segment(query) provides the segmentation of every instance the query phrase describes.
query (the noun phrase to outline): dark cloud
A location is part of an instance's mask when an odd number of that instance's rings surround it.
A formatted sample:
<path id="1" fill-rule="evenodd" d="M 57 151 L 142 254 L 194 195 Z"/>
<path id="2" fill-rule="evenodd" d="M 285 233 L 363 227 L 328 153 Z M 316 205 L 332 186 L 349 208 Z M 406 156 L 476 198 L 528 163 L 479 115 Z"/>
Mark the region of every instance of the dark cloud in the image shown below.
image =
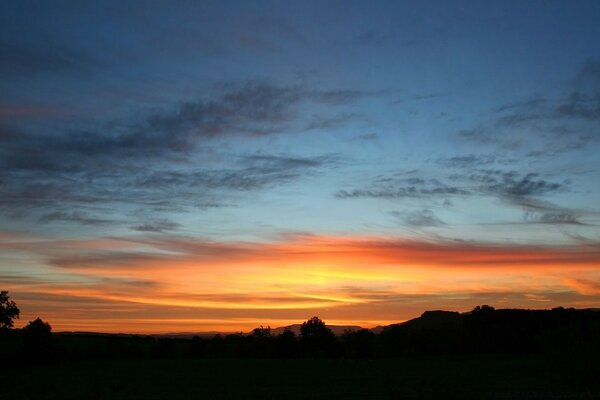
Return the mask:
<path id="1" fill-rule="evenodd" d="M 486 194 L 497 194 L 501 196 L 512 197 L 516 197 L 539 196 L 565 189 L 565 185 L 561 183 L 551 182 L 540 178 L 537 173 L 531 173 L 523 174 L 513 171 L 508 171 L 489 169 L 481 169 L 474 173 L 467 175 L 467 179 L 474 182 L 480 183 L 478 190 Z"/>
<path id="2" fill-rule="evenodd" d="M 194 208 L 195 207 L 202 210 L 212 209 L 215 208 L 230 207 L 235 206 L 232 204 L 212 202 L 205 201 L 207 202 L 198 202 L 194 204 Z"/>
<path id="3" fill-rule="evenodd" d="M 351 103 L 366 97 L 384 93 L 386 92 L 364 91 L 365 90 L 342 89 L 334 89 L 332 90 L 328 90 L 307 92 L 307 95 L 316 101 L 332 105 Z"/>
<path id="4" fill-rule="evenodd" d="M 379 134 L 372 132 L 373 133 L 368 133 L 355 136 L 352 138 L 353 140 L 368 141 L 374 141 L 380 138 Z"/>
<path id="5" fill-rule="evenodd" d="M 575 151 L 583 149 L 589 143 L 591 139 L 589 136 L 581 136 L 577 137 L 574 137 L 573 140 L 568 143 L 564 143 L 559 146 L 547 146 L 547 148 L 543 150 L 533 150 L 528 152 L 525 156 L 534 159 L 538 159 L 554 157 L 558 156 L 564 152 Z"/>
<path id="6" fill-rule="evenodd" d="M 448 186 L 431 188 L 419 188 L 412 186 L 408 187 L 379 189 L 371 189 L 365 190 L 357 189 L 348 191 L 346 190 L 341 190 L 337 192 L 335 196 L 340 199 L 357 198 L 384 198 L 389 199 L 412 198 L 446 195 L 469 195 L 468 191 L 461 188 Z"/>
<path id="7" fill-rule="evenodd" d="M 414 95 L 412 98 L 414 100 L 429 100 L 438 98 L 448 96 L 448 93 L 444 93 L 441 92 L 437 93 L 431 93 Z"/>
<path id="8" fill-rule="evenodd" d="M 417 176 L 404 177 L 404 175 L 383 177 L 374 180 L 370 187 L 364 189 L 340 190 L 335 193 L 336 197 L 342 199 L 364 198 L 387 199 L 404 199 L 417 198 L 431 200 L 443 200 L 443 205 L 448 205 L 448 197 L 459 196 L 465 197 L 480 196 L 491 196 L 496 197 L 511 205 L 531 213 L 531 218 L 536 218 L 536 222 L 553 223 L 577 223 L 577 218 L 571 210 L 559 207 L 540 199 L 561 191 L 568 191 L 568 180 L 561 183 L 545 180 L 535 173 L 522 174 L 518 172 L 499 169 L 471 169 L 470 165 L 480 163 L 480 158 L 473 156 L 467 156 L 447 159 L 443 159 L 444 163 L 451 163 L 464 169 L 465 173 L 457 173 L 447 176 L 449 184 L 437 179 L 429 179 Z M 444 223 L 434 215 L 431 210 L 424 209 L 418 212 L 411 213 L 405 212 L 397 212 L 393 215 L 408 225 L 419 226 L 438 226 Z"/>
<path id="9" fill-rule="evenodd" d="M 208 139 L 224 135 L 263 135 L 281 132 L 285 123 L 290 121 L 294 113 L 291 106 L 302 98 L 301 88 L 295 87 L 282 87 L 259 83 L 248 83 L 238 87 L 227 87 L 225 92 L 213 99 L 182 103 L 173 111 L 152 115 L 131 128 L 115 129 L 123 133 L 114 133 L 87 131 L 71 131 L 60 134 L 24 134 L 0 152 L 3 168 L 10 169 L 71 170 L 78 168 L 89 168 L 91 163 L 93 167 L 115 157 L 132 162 L 138 162 L 161 157 L 167 157 L 173 153 L 188 153 L 196 148 L 200 139 Z"/>
<path id="10" fill-rule="evenodd" d="M 240 85 L 223 85 L 221 92 L 212 98 L 182 103 L 173 110 L 153 114 L 131 127 L 123 126 L 108 132 L 77 130 L 54 134 L 21 132 L 16 138 L 14 128 L 4 126 L 0 128 L 0 139 L 5 142 L 10 138 L 14 138 L 0 149 L 0 166 L 4 171 L 21 170 L 62 171 L 71 172 L 101 168 L 119 162 L 139 163 L 166 157 L 184 157 L 210 139 L 225 136 L 261 136 L 285 132 L 298 132 L 298 130 L 333 129 L 360 119 L 357 113 L 325 114 L 304 127 L 299 126 L 297 104 L 308 101 L 343 102 L 365 95 L 361 91 L 347 90 L 308 90 L 300 86 L 278 86 L 265 83 L 250 82 Z"/>
<path id="11" fill-rule="evenodd" d="M 430 179 L 412 175 L 418 172 L 417 170 L 412 170 L 388 176 L 381 176 L 374 180 L 370 187 L 364 189 L 342 190 L 337 191 L 335 196 L 342 199 L 355 198 L 380 198 L 391 199 L 414 198 L 423 198 L 453 195 L 470 195 L 469 189 L 461 186 L 453 185 L 448 185 L 435 178 Z"/>
<path id="12" fill-rule="evenodd" d="M 264 190 L 302 178 L 319 174 L 323 168 L 334 167 L 340 160 L 334 155 L 310 157 L 264 154 L 252 154 L 230 158 L 227 168 L 192 168 L 184 166 L 175 170 L 176 164 L 169 164 L 164 167 L 149 166 L 145 168 L 127 164 L 108 171 L 101 170 L 73 171 L 10 171 L 0 175 L 0 203 L 2 213 L 11 218 L 37 220 L 45 223 L 68 222 L 84 225 L 119 224 L 127 223 L 131 218 L 125 218 L 121 221 L 115 221 L 111 215 L 111 207 L 124 204 L 143 210 L 134 220 L 143 220 L 152 213 L 154 219 L 163 212 L 182 212 L 193 209 L 209 210 L 220 207 L 229 207 L 238 202 L 236 192 Z M 170 225 L 150 223 L 132 223 L 135 230 L 157 231 L 170 229 Z M 77 209 L 94 205 L 94 214 L 90 215 Z"/>
<path id="13" fill-rule="evenodd" d="M 581 215 L 576 213 L 564 210 L 566 211 L 554 212 L 548 212 L 538 213 L 530 211 L 525 212 L 524 221 L 528 223 L 555 224 L 582 225 L 584 225 L 579 219 Z"/>
<path id="14" fill-rule="evenodd" d="M 556 107 L 555 112 L 557 116 L 568 118 L 579 118 L 594 121 L 600 120 L 600 92 L 592 95 L 588 95 L 578 92 L 573 92 L 563 103 Z"/>
<path id="15" fill-rule="evenodd" d="M 337 161 L 338 157 L 334 155 L 330 155 L 317 157 L 300 157 L 284 156 L 270 155 L 256 154 L 243 157 L 241 164 L 249 168 L 261 170 L 267 172 L 274 172 L 284 170 L 318 167 L 329 164 L 333 164 Z"/>
<path id="16" fill-rule="evenodd" d="M 170 139 L 166 142 L 171 148 L 179 149 L 190 144 L 189 140 L 196 137 L 212 137 L 228 134 L 240 134 L 261 135 L 281 132 L 283 123 L 289 122 L 295 116 L 291 106 L 304 98 L 302 88 L 295 86 L 275 86 L 270 84 L 249 82 L 239 87 L 229 88 L 225 93 L 213 100 L 205 100 L 182 103 L 175 112 L 150 117 L 142 128 L 142 133 L 135 133 L 146 135 L 148 131 L 157 134 L 164 146 L 165 139 Z"/>
<path id="17" fill-rule="evenodd" d="M 156 171 L 147 176 L 143 177 L 136 181 L 136 185 L 150 189 L 165 189 L 177 187 L 200 188 L 208 190 L 224 189 L 235 190 L 258 190 L 274 184 L 288 181 L 298 176 L 298 174 L 284 170 L 283 171 L 262 173 L 256 170 L 241 169 L 239 170 L 207 170 L 185 171 Z"/>
<path id="18" fill-rule="evenodd" d="M 6 179 L 2 186 L 0 186 L 0 205 L 4 206 L 0 210 L 6 211 L 10 209 L 25 209 L 38 206 L 51 205 L 62 209 L 67 204 L 74 202 L 89 204 L 102 200 L 100 196 L 91 196 L 84 192 L 77 190 L 76 184 L 68 181 L 41 182 L 24 184 L 18 177 L 11 177 Z"/>
<path id="19" fill-rule="evenodd" d="M 365 117 L 358 113 L 354 112 L 349 113 L 341 113 L 331 116 L 316 116 L 312 118 L 312 121 L 306 125 L 305 130 L 309 131 L 312 130 L 333 130 L 338 129 L 347 125 L 354 122 L 365 122 Z"/>
<path id="20" fill-rule="evenodd" d="M 118 223 L 118 221 L 90 216 L 86 213 L 77 211 L 69 212 L 63 212 L 57 211 L 42 216 L 39 221 L 43 223 L 60 222 L 74 222 L 83 225 L 101 225 L 114 224 Z"/>
<path id="21" fill-rule="evenodd" d="M 169 170 L 152 172 L 136 181 L 136 184 L 142 187 L 168 189 L 176 186 L 197 187 L 208 189 L 253 190 L 261 189 L 292 180 L 298 178 L 303 175 L 307 175 L 318 168 L 333 164 L 338 161 L 336 156 L 305 157 L 298 157 L 267 155 L 252 155 L 241 158 L 238 169 L 231 169 L 179 171 Z"/>
<path id="22" fill-rule="evenodd" d="M 587 93 L 577 90 L 564 97 L 552 100 L 541 99 L 524 102 L 511 106 L 505 106 L 498 109 L 498 112 L 505 115 L 499 116 L 496 121 L 497 126 L 519 127 L 520 126 L 530 126 L 550 129 L 559 133 L 570 133 L 574 131 L 570 127 L 575 119 L 594 120 L 599 119 L 598 110 L 600 106 L 600 91 L 593 93 Z"/>
<path id="23" fill-rule="evenodd" d="M 517 199 L 511 199 L 515 204 L 524 210 L 523 222 L 529 223 L 542 224 L 567 225 L 590 225 L 582 221 L 586 219 L 584 218 L 597 216 L 597 212 L 578 209 L 574 209 L 557 205 L 547 201 L 538 198 L 528 197 L 524 197 Z"/>
<path id="24" fill-rule="evenodd" d="M 439 164 L 446 166 L 458 168 L 471 168 L 478 167 L 484 165 L 493 164 L 496 160 L 496 156 L 492 155 L 478 155 L 471 154 L 463 156 L 457 156 L 446 158 L 440 158 L 436 160 Z"/>
<path id="25" fill-rule="evenodd" d="M 334 165 L 338 161 L 331 155 L 316 157 L 296 157 L 287 155 L 259 154 L 237 156 L 224 152 L 217 156 L 207 143 L 211 140 L 226 135 L 252 137 L 289 131 L 300 132 L 303 122 L 296 121 L 300 102 L 339 104 L 352 101 L 368 93 L 348 89 L 318 90 L 296 85 L 281 86 L 258 82 L 248 82 L 243 84 L 226 84 L 219 86 L 213 96 L 181 104 L 171 110 L 152 114 L 131 125 L 115 125 L 106 131 L 79 130 L 43 132 L 24 131 L 5 125 L 0 126 L 0 204 L 5 206 L 3 212 L 14 217 L 37 215 L 43 222 L 69 221 L 86 225 L 99 224 L 106 218 L 99 216 L 92 217 L 78 212 L 65 212 L 63 207 L 94 203 L 125 203 L 177 210 L 187 207 L 211 208 L 231 203 L 224 192 L 259 190 L 317 173 L 319 169 Z M 215 167 L 193 167 L 203 155 L 214 158 L 221 157 L 227 163 L 214 162 Z M 337 114 L 329 124 L 342 124 L 355 115 Z"/>
<path id="26" fill-rule="evenodd" d="M 534 96 L 528 99 L 503 105 L 494 109 L 487 120 L 475 126 L 459 131 L 458 136 L 463 139 L 508 150 L 528 150 L 529 157 L 545 157 L 563 152 L 580 150 L 590 143 L 598 143 L 600 137 L 597 133 L 597 124 L 600 118 L 600 61 L 592 59 L 584 63 L 564 94 L 551 97 L 543 96 Z"/>
<path id="27" fill-rule="evenodd" d="M 280 133 L 298 116 L 294 106 L 302 102 L 311 101 L 333 105 L 350 103 L 373 93 L 350 89 L 320 90 L 307 89 L 299 85 L 289 86 L 279 86 L 257 82 L 249 82 L 240 86 L 226 85 L 226 92 L 215 100 L 183 103 L 174 113 L 150 117 L 143 129 L 147 131 L 165 134 L 171 139 L 173 147 L 177 149 L 187 144 L 186 138 L 205 137 L 213 137 L 230 134 L 261 135 Z M 329 125 L 335 123 L 340 124 L 356 117 L 352 112 L 328 117 Z"/>
<path id="28" fill-rule="evenodd" d="M 528 173 L 524 174 L 514 171 L 508 171 L 497 169 L 480 169 L 472 173 L 463 176 L 455 174 L 454 179 L 466 180 L 474 184 L 473 189 L 474 193 L 491 196 L 496 196 L 502 200 L 525 210 L 543 210 L 546 212 L 562 212 L 562 209 L 540 200 L 541 197 L 568 190 L 568 180 L 560 183 L 550 181 L 540 178 L 538 173 Z"/>
<path id="29" fill-rule="evenodd" d="M 513 112 L 509 114 L 498 117 L 495 121 L 495 125 L 500 127 L 513 128 L 517 128 L 522 127 L 535 122 L 542 120 L 548 116 L 547 114 L 531 112 L 525 110 L 518 112 Z"/>
<path id="30" fill-rule="evenodd" d="M 406 225 L 413 227 L 435 227 L 439 226 L 446 225 L 445 222 L 438 218 L 432 210 L 428 209 L 421 209 L 423 210 L 411 211 L 394 211 L 390 213 L 393 217 L 397 218 L 400 222 Z"/>
<path id="31" fill-rule="evenodd" d="M 520 109 L 527 108 L 538 107 L 544 105 L 549 101 L 544 97 L 537 96 L 527 100 L 503 105 L 493 110 L 494 112 L 499 113 L 507 111 L 522 110 Z"/>
<path id="32" fill-rule="evenodd" d="M 180 225 L 177 223 L 170 221 L 164 220 L 162 221 L 156 221 L 150 222 L 135 226 L 132 226 L 131 229 L 136 231 L 143 232 L 148 232 L 163 233 L 161 232 L 176 230 Z"/>
<path id="33" fill-rule="evenodd" d="M 515 202 L 515 205 L 519 206 L 524 212 L 522 220 L 505 223 L 501 223 L 498 225 L 507 225 L 530 224 L 538 225 L 540 224 L 553 225 L 594 226 L 582 220 L 586 218 L 597 216 L 597 213 L 592 211 L 577 210 L 559 206 L 548 202 L 528 198 L 524 198 Z M 583 241 L 580 235 L 569 232 L 562 232 L 567 236 L 577 241 Z"/>

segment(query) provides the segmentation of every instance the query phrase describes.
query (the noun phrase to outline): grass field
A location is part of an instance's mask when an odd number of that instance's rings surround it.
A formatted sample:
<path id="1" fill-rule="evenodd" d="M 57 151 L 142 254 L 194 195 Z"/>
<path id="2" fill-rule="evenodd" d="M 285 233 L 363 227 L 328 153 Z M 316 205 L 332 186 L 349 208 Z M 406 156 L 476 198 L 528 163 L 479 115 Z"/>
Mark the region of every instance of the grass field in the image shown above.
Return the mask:
<path id="1" fill-rule="evenodd" d="M 0 371 L 3 382 L 0 391 L 0 399 L 192 399 L 453 399 L 485 398 L 499 399 L 600 399 L 600 391 L 596 383 L 580 376 L 576 371 L 559 372 L 555 365 L 541 356 L 495 355 L 491 356 L 429 357 L 409 357 L 391 360 L 259 359 L 143 360 L 77 362 L 10 368 Z"/>

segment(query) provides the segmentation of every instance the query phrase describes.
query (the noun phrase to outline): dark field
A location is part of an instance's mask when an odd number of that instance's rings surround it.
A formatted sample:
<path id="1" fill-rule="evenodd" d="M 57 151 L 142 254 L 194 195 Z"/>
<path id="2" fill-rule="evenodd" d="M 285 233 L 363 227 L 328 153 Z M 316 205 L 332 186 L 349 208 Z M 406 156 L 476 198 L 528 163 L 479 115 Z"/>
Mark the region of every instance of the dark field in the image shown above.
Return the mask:
<path id="1" fill-rule="evenodd" d="M 276 399 L 471 399 L 487 398 L 495 399 L 600 399 L 600 383 L 584 372 L 572 369 L 562 370 L 559 362 L 540 355 L 472 355 L 468 356 L 421 356 L 371 360 L 349 359 L 258 359 L 140 360 L 86 361 L 30 366 L 21 366 L 0 370 L 3 382 L 0 391 L 0 399 Z"/>

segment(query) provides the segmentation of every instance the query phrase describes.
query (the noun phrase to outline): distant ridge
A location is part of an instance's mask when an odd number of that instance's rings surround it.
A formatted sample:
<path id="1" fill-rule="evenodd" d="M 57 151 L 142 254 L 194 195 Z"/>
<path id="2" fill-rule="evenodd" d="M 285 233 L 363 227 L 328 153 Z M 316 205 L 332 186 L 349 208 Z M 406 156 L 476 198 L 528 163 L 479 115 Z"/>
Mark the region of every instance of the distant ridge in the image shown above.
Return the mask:
<path id="1" fill-rule="evenodd" d="M 213 337 L 216 335 L 226 336 L 227 335 L 240 333 L 243 335 L 250 335 L 253 331 L 245 332 L 233 332 L 211 331 L 206 332 L 185 332 L 177 333 L 155 334 L 148 335 L 148 336 L 159 337 L 186 338 L 191 338 L 195 336 L 202 337 L 202 338 Z M 362 327 L 354 325 L 327 325 L 328 328 L 332 330 L 335 335 L 341 335 L 348 331 L 355 331 L 363 329 Z M 286 330 L 291 330 L 295 335 L 299 335 L 302 324 L 294 324 L 286 326 L 271 328 L 271 335 L 278 336 Z"/>
<path id="2" fill-rule="evenodd" d="M 250 335 L 253 331 L 245 332 L 210 331 L 190 332 L 176 332 L 149 334 L 123 333 L 107 333 L 76 331 L 63 331 L 55 333 L 58 335 L 83 335 L 106 336 L 142 336 L 162 338 L 173 338 L 190 339 L 196 336 L 203 338 L 211 338 L 217 335 L 226 336 L 226 335 L 235 334 Z M 361 326 L 353 325 L 327 325 L 328 328 L 332 330 L 335 335 L 341 335 L 348 331 L 355 331 L 363 329 Z M 295 335 L 299 335 L 302 324 L 292 324 L 292 325 L 273 328 L 271 330 L 271 334 L 276 336 L 282 333 L 287 329 L 291 330 Z"/>
<path id="3" fill-rule="evenodd" d="M 455 327 L 460 321 L 462 317 L 470 315 L 472 311 L 463 312 L 436 310 L 425 311 L 421 316 L 404 321 L 388 325 L 378 325 L 368 330 L 376 334 L 400 327 L 408 329 L 423 329 Z M 62 331 L 54 334 L 61 335 L 82 335 L 105 336 L 130 336 L 164 338 L 171 338 L 190 339 L 196 336 L 203 338 L 211 338 L 217 335 L 225 336 L 232 334 L 250 335 L 252 331 L 247 332 L 215 331 L 185 332 L 178 332 L 151 334 L 137 333 L 110 333 L 75 331 Z M 574 311 L 579 313 L 584 312 L 600 312 L 600 308 L 566 309 L 559 307 L 551 310 L 545 309 L 536 310 L 530 309 L 502 309 L 494 310 L 500 314 L 511 313 L 516 312 L 522 314 L 527 313 L 531 316 L 558 310 Z M 326 325 L 337 336 L 343 335 L 347 331 L 357 331 L 365 328 L 357 325 Z M 287 329 L 291 330 L 295 335 L 299 336 L 302 323 L 285 326 L 272 328 L 270 333 L 274 336 L 278 336 Z"/>

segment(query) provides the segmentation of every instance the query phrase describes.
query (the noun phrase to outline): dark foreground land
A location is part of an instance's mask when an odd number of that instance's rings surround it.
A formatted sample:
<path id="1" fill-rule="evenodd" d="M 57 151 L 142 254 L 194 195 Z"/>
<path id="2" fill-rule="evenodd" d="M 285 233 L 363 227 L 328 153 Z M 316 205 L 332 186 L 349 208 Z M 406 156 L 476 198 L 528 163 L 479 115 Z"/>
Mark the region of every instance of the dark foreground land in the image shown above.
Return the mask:
<path id="1" fill-rule="evenodd" d="M 460 399 L 600 399 L 600 379 L 573 368 L 563 368 L 559 360 L 553 360 L 541 355 L 514 355 L 499 355 L 412 356 L 390 359 L 208 359 L 187 360 L 175 359 L 77 361 L 15 367 L 1 370 L 2 381 L 0 399 L 205 399 Z"/>
<path id="2" fill-rule="evenodd" d="M 336 335 L 319 318 L 313 317 L 301 325 L 299 335 L 288 329 L 276 335 L 268 328 L 260 327 L 247 334 L 240 333 L 223 336 L 183 338 L 144 336 L 64 333 L 52 334 L 49 324 L 37 319 L 21 330 L 4 329 L 0 334 L 0 400 L 47 399 L 302 399 L 600 399 L 600 311 L 557 308 L 550 310 L 495 309 L 489 306 L 478 306 L 468 313 L 428 311 L 418 318 L 376 330 L 361 329 Z"/>

